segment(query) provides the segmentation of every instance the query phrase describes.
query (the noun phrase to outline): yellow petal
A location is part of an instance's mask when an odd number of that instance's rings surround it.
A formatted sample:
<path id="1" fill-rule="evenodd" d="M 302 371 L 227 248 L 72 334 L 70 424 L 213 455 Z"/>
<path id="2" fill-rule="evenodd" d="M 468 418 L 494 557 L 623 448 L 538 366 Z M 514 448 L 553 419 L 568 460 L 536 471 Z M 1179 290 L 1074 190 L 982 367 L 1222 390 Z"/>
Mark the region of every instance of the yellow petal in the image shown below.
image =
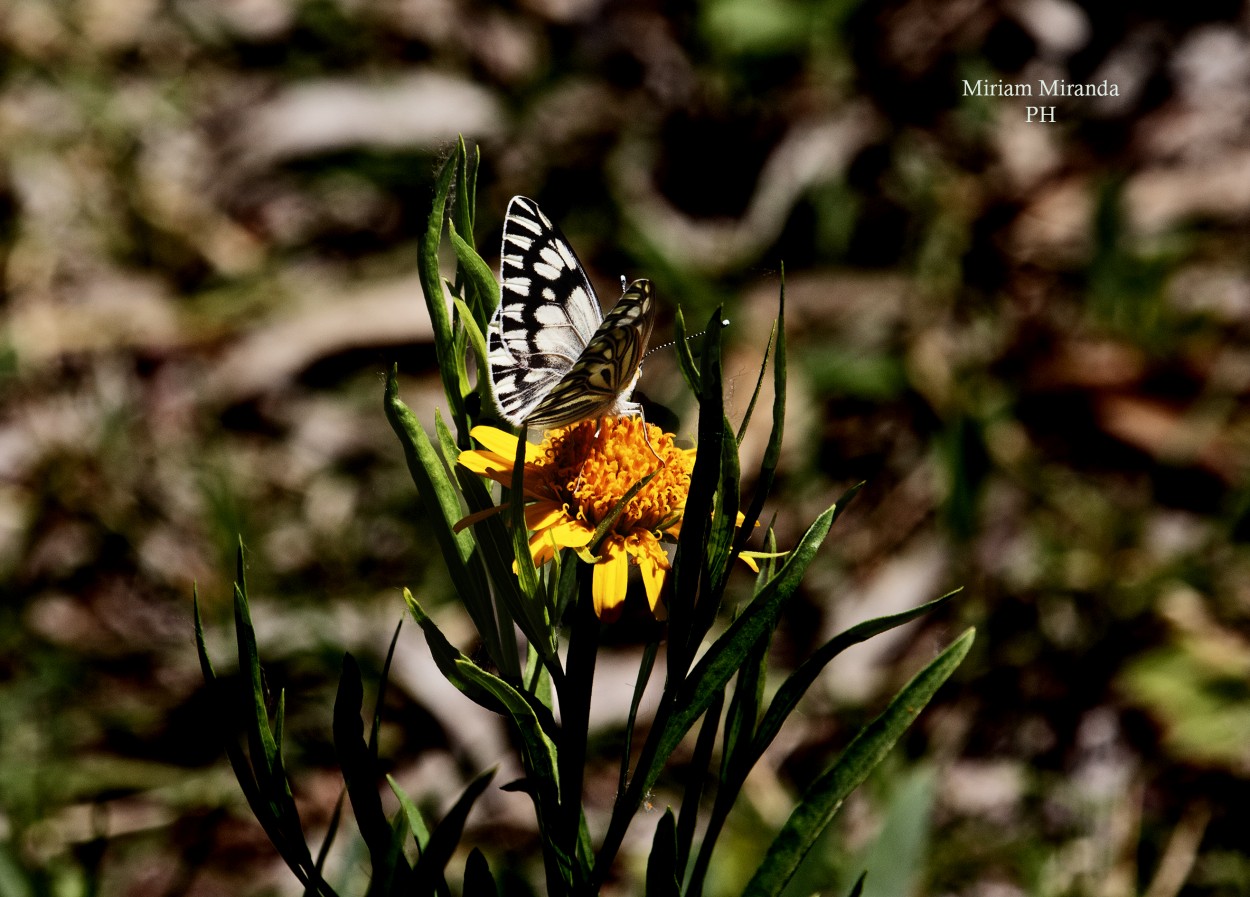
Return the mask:
<path id="1" fill-rule="evenodd" d="M 487 449 L 499 455 L 509 459 L 509 468 L 514 461 L 517 449 L 518 438 L 504 431 L 489 426 L 477 426 L 470 431 L 470 435 Z M 539 459 L 538 447 L 526 441 L 525 463 L 531 463 Z"/>
<path id="2" fill-rule="evenodd" d="M 601 552 L 605 559 L 594 567 L 592 583 L 592 595 L 596 613 L 606 623 L 618 618 L 626 595 L 628 580 L 629 557 L 619 537 L 613 537 L 604 542 Z"/>
<path id="3" fill-rule="evenodd" d="M 472 513 L 457 521 L 453 526 L 453 532 L 458 533 L 467 527 L 475 524 L 489 517 L 499 513 L 509 507 L 508 502 L 500 505 L 477 512 Z"/>
<path id="4" fill-rule="evenodd" d="M 474 450 L 465 450 L 460 453 L 457 459 L 458 463 L 475 473 L 482 475 L 490 475 L 497 472 L 506 472 L 510 474 L 513 467 L 513 461 L 493 452 Z"/>
<path id="5" fill-rule="evenodd" d="M 656 613 L 670 566 L 667 555 L 656 539 L 649 533 L 642 533 L 630 538 L 627 546 L 631 554 L 638 560 L 649 604 L 653 612 Z"/>
<path id="6" fill-rule="evenodd" d="M 525 513 L 525 522 L 527 530 L 536 531 L 549 527 L 568 517 L 562 504 L 551 501 L 537 501 L 526 506 Z"/>
<path id="7" fill-rule="evenodd" d="M 594 532 L 583 523 L 575 520 L 566 520 L 535 532 L 530 540 L 530 549 L 536 566 L 540 566 L 551 560 L 557 550 L 567 547 L 580 548 L 589 543 Z"/>

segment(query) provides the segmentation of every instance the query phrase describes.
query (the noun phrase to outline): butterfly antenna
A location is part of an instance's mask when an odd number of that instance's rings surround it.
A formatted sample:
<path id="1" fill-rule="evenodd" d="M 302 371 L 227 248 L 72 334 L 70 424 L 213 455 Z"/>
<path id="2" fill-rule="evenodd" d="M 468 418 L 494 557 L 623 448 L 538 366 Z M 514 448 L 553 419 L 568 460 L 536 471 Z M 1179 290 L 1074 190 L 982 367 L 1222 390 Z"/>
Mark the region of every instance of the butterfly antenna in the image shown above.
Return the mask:
<path id="1" fill-rule="evenodd" d="M 644 359 L 655 352 L 664 349 L 677 345 L 680 341 L 674 340 L 650 348 L 643 357 Z M 693 334 L 687 335 L 683 341 L 689 341 L 704 335 L 707 331 L 703 330 Z M 730 320 L 726 318 L 721 320 L 721 328 L 725 327 L 730 324 Z"/>

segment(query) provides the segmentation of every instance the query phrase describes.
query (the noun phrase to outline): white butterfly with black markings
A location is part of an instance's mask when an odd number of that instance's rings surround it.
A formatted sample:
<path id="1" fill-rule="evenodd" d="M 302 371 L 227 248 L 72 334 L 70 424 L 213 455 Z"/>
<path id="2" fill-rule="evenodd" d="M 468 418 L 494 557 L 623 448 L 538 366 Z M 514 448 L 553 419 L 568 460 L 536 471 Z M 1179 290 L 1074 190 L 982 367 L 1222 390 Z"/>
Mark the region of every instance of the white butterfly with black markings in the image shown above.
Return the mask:
<path id="1" fill-rule="evenodd" d="M 510 201 L 504 223 L 501 259 L 501 300 L 488 328 L 488 360 L 492 389 L 502 417 L 515 426 L 551 428 L 605 415 L 639 414 L 640 406 L 629 399 L 640 375 L 642 358 L 654 323 L 655 303 L 650 280 L 633 281 L 605 318 L 596 295 L 571 246 L 533 200 L 518 195 Z"/>

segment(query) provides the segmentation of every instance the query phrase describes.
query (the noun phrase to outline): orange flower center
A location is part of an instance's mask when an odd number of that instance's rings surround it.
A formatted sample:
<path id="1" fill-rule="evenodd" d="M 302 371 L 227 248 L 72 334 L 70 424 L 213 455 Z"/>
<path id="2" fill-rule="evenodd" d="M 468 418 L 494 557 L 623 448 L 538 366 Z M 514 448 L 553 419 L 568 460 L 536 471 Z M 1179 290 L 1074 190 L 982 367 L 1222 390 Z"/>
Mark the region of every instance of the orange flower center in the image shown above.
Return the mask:
<path id="1" fill-rule="evenodd" d="M 632 486 L 654 471 L 658 473 L 626 505 L 612 529 L 621 536 L 637 530 L 656 532 L 673 525 L 681 516 L 689 489 L 694 453 L 674 446 L 673 436 L 634 417 L 622 416 L 583 421 L 548 433 L 539 447 L 538 464 L 562 503 L 580 519 L 595 527 L 610 514 Z"/>

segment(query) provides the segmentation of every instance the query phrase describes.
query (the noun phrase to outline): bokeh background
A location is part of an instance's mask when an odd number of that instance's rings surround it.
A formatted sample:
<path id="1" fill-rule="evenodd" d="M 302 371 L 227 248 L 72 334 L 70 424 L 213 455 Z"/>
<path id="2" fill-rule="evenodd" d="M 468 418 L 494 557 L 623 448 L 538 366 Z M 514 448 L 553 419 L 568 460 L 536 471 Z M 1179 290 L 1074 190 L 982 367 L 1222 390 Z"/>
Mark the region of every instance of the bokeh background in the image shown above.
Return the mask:
<path id="1" fill-rule="evenodd" d="M 717 865 L 717 894 L 733 894 L 796 795 L 903 681 L 967 624 L 980 628 L 973 654 L 877 775 L 845 807 L 794 893 L 841 893 L 865 866 L 869 895 L 1158 897 L 1250 894 L 1250 150 L 1250 7 L 1238 2 L 1110 4 L 1049 0 L 611 2 L 604 0 L 5 0 L 0 18 L 0 894 L 297 894 L 244 804 L 220 750 L 231 729 L 209 715 L 191 636 L 191 589 L 199 584 L 214 653 L 229 676 L 229 596 L 237 538 L 249 546 L 252 597 L 271 689 L 287 689 L 289 752 L 310 837 L 319 838 L 339 793 L 328 729 L 342 650 L 376 675 L 409 585 L 471 649 L 381 404 L 381 372 L 399 363 L 404 397 L 427 423 L 441 400 L 414 262 L 438 166 L 458 133 L 482 150 L 477 236 L 490 262 L 508 197 L 531 195 L 562 225 L 609 302 L 620 275 L 652 277 L 665 305 L 655 341 L 667 339 L 675 306 L 694 324 L 726 304 L 730 413 L 745 412 L 786 265 L 791 391 L 783 474 L 771 504 L 783 546 L 848 485 L 868 482 L 818 558 L 773 659 L 782 670 L 842 626 L 965 587 L 941 616 L 854 650 L 831 669 L 750 783 Z M 383 751 L 398 778 L 433 812 L 507 748 L 500 726 L 440 683 L 414 630 L 404 629 L 385 715 Z M 496 794 L 471 820 L 470 836 L 523 895 L 535 840 L 524 807 Z M 1027 124 L 1022 99 L 962 96 L 963 79 L 1110 81 L 1119 96 L 1058 100 L 1056 125 Z M 691 434 L 694 420 L 667 352 L 649 358 L 640 389 Z M 634 653 L 627 627 L 599 672 L 630 687 Z M 599 738 L 606 758 L 617 744 L 620 697 L 605 696 Z M 340 879 L 358 878 L 363 859 L 347 850 L 332 859 Z M 611 800 L 613 770 L 605 766 L 590 795 Z"/>

